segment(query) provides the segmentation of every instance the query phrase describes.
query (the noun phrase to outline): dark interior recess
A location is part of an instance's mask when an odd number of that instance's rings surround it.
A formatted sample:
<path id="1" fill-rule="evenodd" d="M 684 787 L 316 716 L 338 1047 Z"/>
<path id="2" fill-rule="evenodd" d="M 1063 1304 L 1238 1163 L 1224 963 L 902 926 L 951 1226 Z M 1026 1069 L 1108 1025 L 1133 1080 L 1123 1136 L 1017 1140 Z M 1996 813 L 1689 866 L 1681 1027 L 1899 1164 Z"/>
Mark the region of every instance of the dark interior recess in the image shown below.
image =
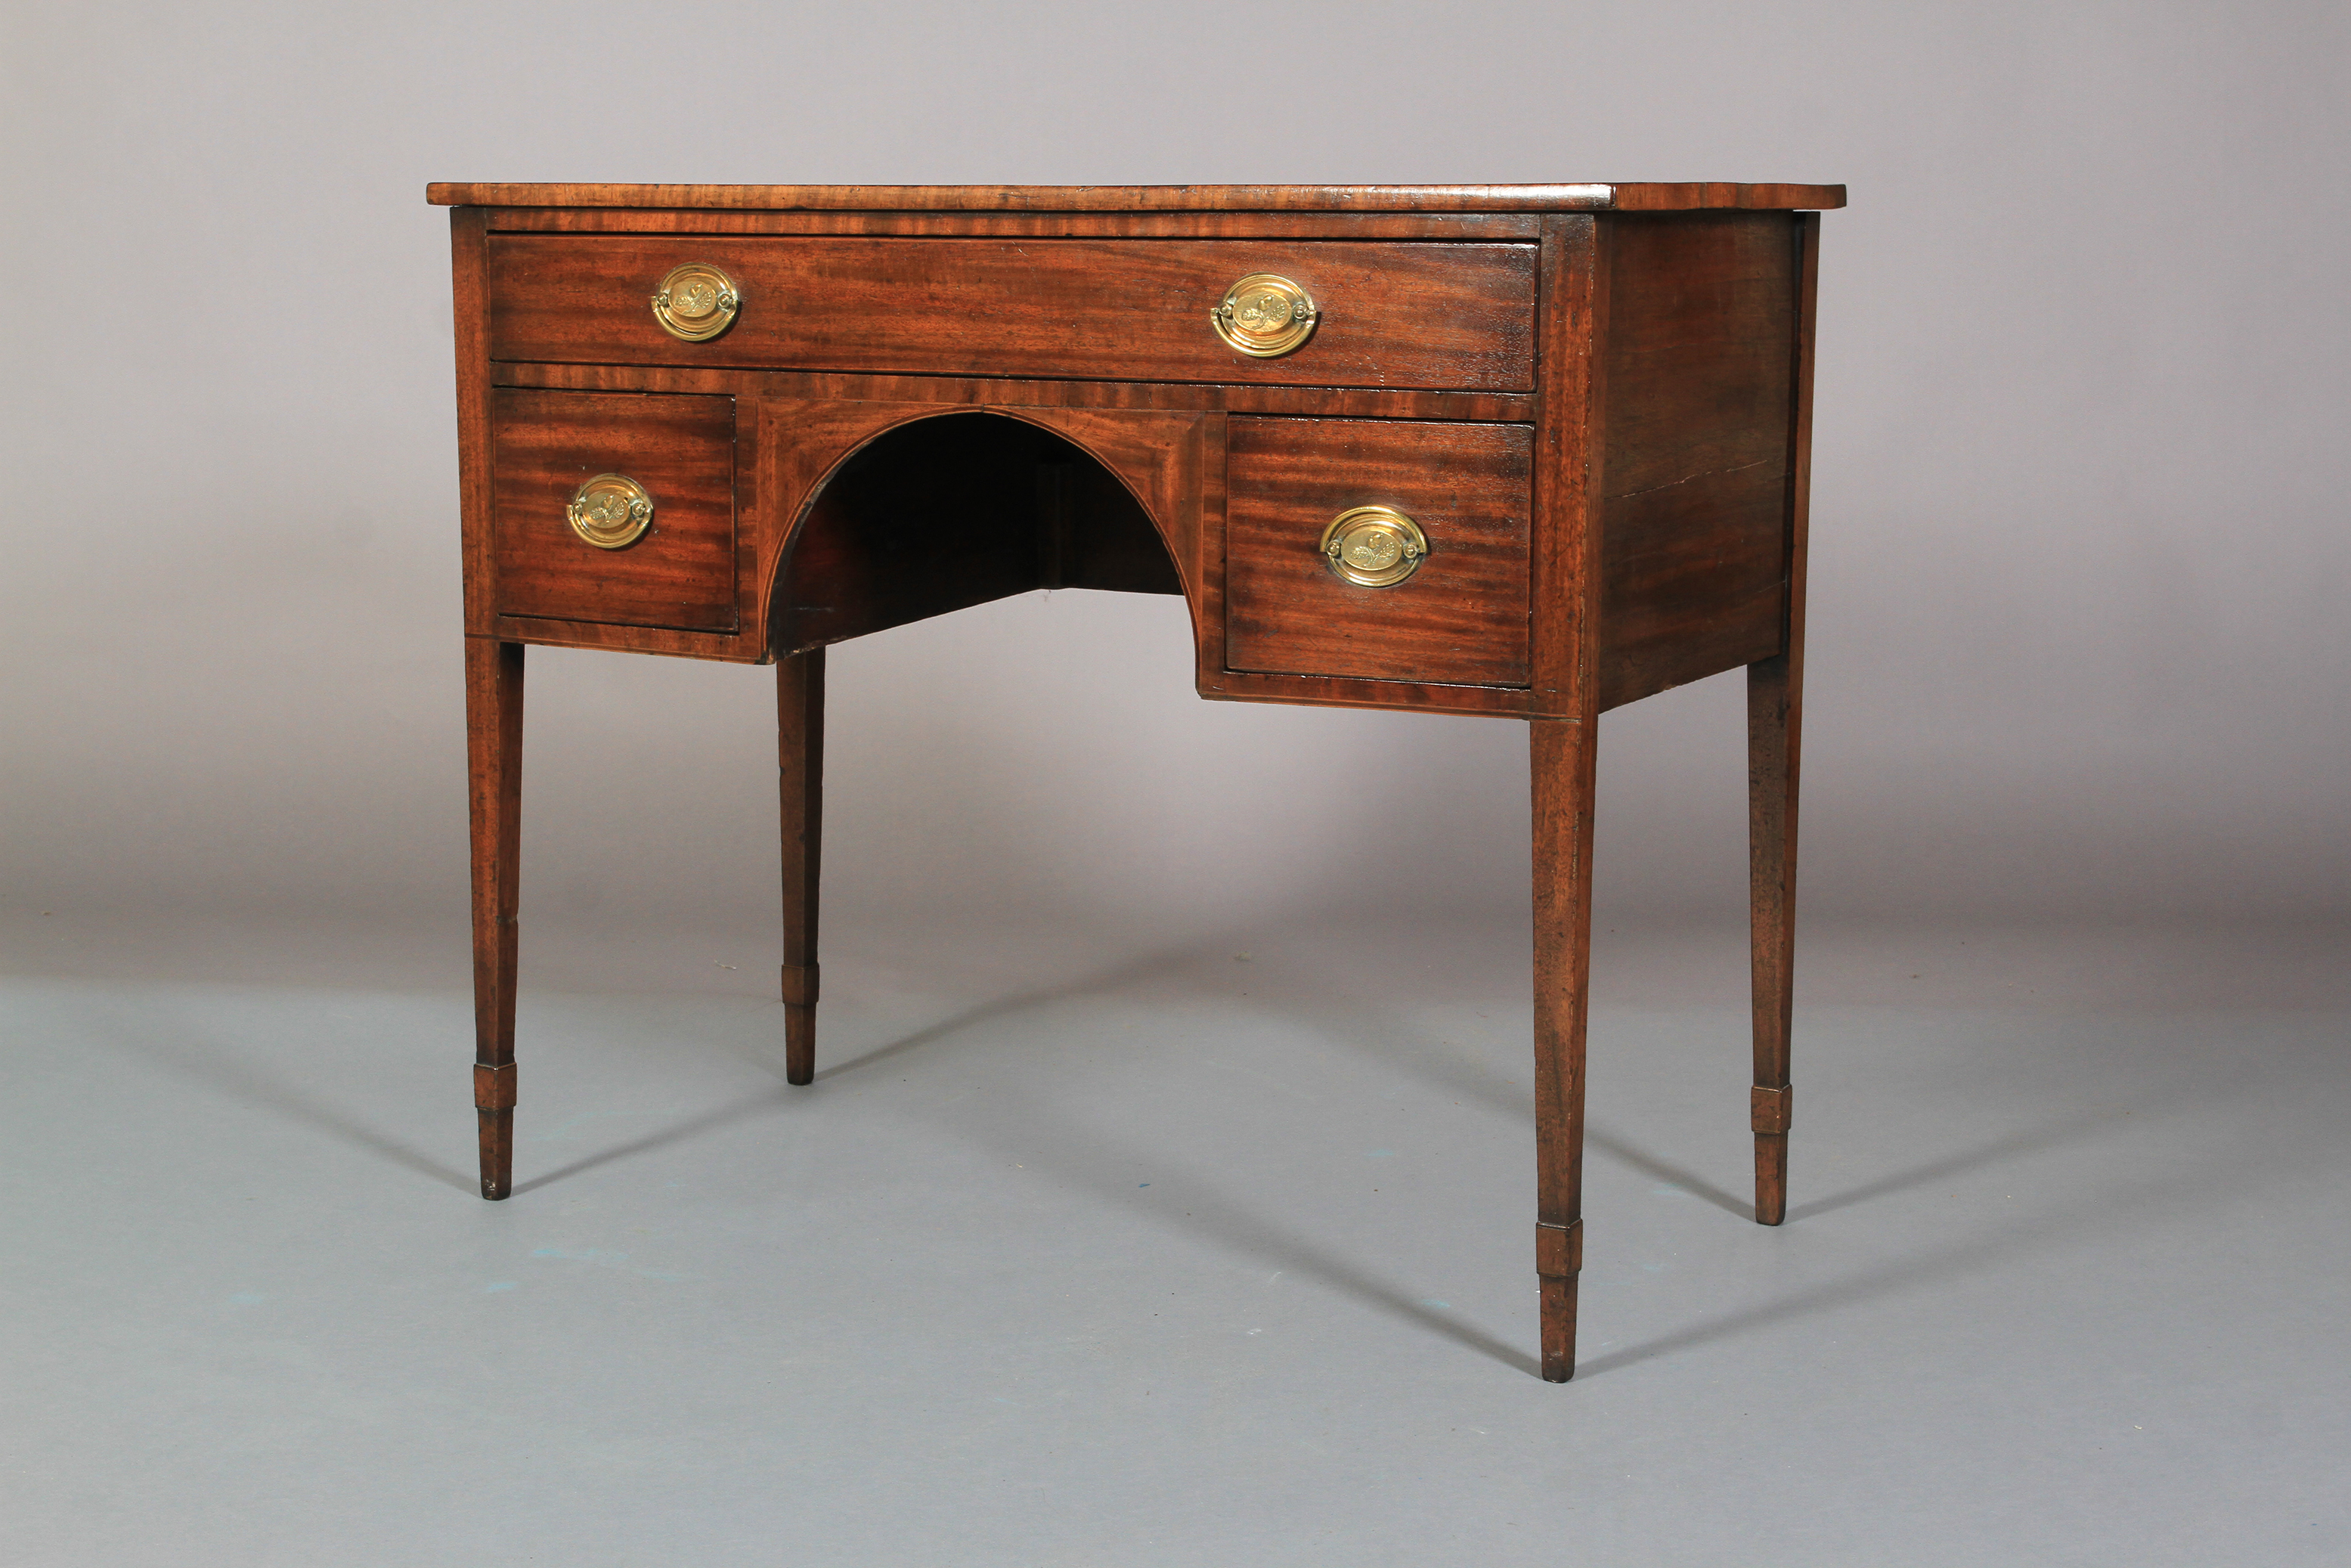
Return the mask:
<path id="1" fill-rule="evenodd" d="M 780 653 L 801 651 L 1037 589 L 1080 588 L 1176 594 L 1183 591 L 1173 561 L 1148 515 L 1116 476 L 1071 442 L 1023 421 L 994 413 L 970 413 L 929 417 L 889 431 L 854 454 L 823 484 L 785 559 L 772 619 L 774 650 Z"/>

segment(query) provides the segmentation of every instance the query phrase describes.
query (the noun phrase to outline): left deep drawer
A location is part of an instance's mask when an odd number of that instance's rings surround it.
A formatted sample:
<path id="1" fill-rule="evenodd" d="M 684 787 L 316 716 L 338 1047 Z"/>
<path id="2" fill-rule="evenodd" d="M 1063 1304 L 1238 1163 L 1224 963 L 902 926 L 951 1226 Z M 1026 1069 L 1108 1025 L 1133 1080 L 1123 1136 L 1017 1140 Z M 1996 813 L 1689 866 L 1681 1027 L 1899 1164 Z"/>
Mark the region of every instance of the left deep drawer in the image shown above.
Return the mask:
<path id="1" fill-rule="evenodd" d="M 496 606 L 502 615 L 725 632 L 737 630 L 735 405 L 729 396 L 568 392 L 500 388 L 492 396 Z M 644 507 L 637 518 L 628 509 L 640 497 Z"/>

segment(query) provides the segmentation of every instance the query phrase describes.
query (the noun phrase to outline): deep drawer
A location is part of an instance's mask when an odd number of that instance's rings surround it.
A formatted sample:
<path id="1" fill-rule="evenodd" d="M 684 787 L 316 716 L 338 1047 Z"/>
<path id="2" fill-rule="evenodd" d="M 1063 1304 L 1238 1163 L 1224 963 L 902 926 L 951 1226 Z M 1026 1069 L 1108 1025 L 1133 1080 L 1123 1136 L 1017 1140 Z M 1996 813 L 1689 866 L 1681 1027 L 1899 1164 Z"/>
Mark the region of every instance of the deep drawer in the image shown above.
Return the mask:
<path id="1" fill-rule="evenodd" d="M 495 604 L 502 615 L 731 632 L 737 628 L 734 399 L 724 396 L 558 392 L 499 388 L 492 398 Z M 576 533 L 567 510 L 580 485 L 605 474 L 624 476 L 643 487 L 652 503 L 651 525 L 632 543 L 619 549 L 600 549 Z"/>
<path id="2" fill-rule="evenodd" d="M 1526 244 L 1374 242 L 785 238 L 604 235 L 497 235 L 487 240 L 491 356 L 498 361 L 758 367 L 858 371 L 1499 391 L 1531 389 L 1536 247 Z M 1311 294 L 1321 319 L 1305 345 L 1280 358 L 1255 359 L 1227 346 L 1210 325 L 1210 313 L 1243 277 L 1266 271 L 1290 278 Z M 740 290 L 740 311 L 720 336 L 686 342 L 664 330 L 651 308 L 653 291 L 673 268 L 694 262 L 720 268 Z"/>
<path id="3" fill-rule="evenodd" d="M 1526 425 L 1235 417 L 1228 426 L 1226 561 L 1227 664 L 1231 670 L 1507 686 L 1528 684 L 1531 428 Z M 1425 533 L 1428 550 L 1417 570 L 1391 587 L 1362 587 L 1335 574 L 1322 551 L 1322 535 L 1338 515 L 1364 507 L 1394 507 Z"/>

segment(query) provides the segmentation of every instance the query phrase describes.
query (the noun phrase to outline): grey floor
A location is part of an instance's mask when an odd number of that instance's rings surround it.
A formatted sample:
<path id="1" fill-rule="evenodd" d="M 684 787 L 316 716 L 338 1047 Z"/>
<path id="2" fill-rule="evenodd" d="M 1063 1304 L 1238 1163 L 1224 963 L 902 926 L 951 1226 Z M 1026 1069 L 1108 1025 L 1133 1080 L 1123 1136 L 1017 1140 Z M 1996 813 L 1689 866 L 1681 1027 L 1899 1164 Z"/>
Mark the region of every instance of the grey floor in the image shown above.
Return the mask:
<path id="1" fill-rule="evenodd" d="M 2351 1190 L 2351 998 L 2345 932 L 1849 931 L 1807 934 L 1791 1223 L 1766 1231 L 1749 1214 L 1741 956 L 1736 932 L 1607 934 L 1597 956 L 1582 1372 L 1565 1387 L 1536 1379 L 1524 931 L 1457 922 L 1400 956 L 1384 931 L 1326 923 L 1146 946 L 1083 933 L 832 932 L 819 1082 L 784 1087 L 768 932 L 611 944 L 535 927 L 527 951 L 517 1196 L 501 1206 L 474 1197 L 465 977 L 447 933 L 104 928 L 28 914 L 5 935 L 0 1560 L 12 1564 L 1889 1564 L 2339 1563 L 2351 1558 L 2351 1380 L 2342 1218 Z"/>

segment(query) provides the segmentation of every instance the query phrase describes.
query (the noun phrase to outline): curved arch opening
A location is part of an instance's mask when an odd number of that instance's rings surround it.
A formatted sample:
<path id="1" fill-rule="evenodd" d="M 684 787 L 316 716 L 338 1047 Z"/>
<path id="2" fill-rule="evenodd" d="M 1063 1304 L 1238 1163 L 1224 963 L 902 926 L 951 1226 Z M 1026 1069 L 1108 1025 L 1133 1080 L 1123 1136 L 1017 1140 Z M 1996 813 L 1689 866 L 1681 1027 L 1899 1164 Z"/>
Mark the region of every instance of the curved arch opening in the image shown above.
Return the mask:
<path id="1" fill-rule="evenodd" d="M 1037 589 L 1083 588 L 1181 595 L 1183 589 L 1174 559 L 1148 513 L 1119 476 L 1072 441 L 1010 414 L 972 411 L 929 415 L 895 426 L 869 441 L 832 471 L 811 499 L 783 562 L 770 614 L 769 643 L 777 653 L 795 653 Z"/>

